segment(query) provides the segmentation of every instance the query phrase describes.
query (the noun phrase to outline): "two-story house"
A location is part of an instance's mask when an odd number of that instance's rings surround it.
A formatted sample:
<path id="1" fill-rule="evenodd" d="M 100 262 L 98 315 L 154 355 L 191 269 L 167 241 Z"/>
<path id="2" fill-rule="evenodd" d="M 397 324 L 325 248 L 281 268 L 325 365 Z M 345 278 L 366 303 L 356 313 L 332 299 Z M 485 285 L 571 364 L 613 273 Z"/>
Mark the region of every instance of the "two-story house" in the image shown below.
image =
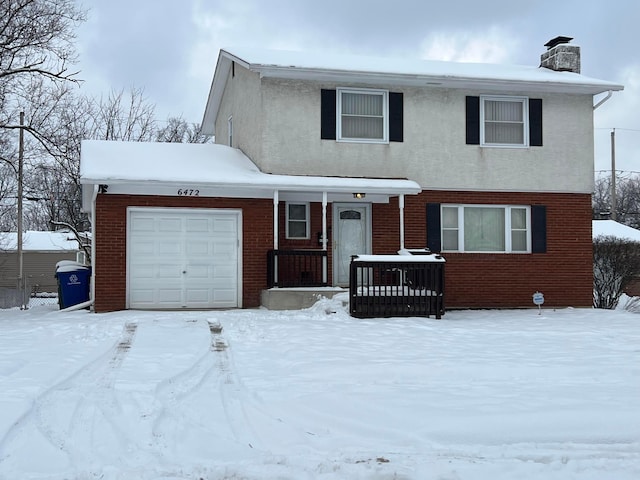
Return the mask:
<path id="1" fill-rule="evenodd" d="M 352 254 L 390 254 L 406 248 L 427 248 L 446 257 L 446 307 L 531 307 L 533 292 L 543 292 L 548 306 L 591 306 L 592 296 L 591 194 L 593 185 L 595 95 L 623 89 L 621 85 L 580 75 L 580 49 L 563 36 L 549 42 L 538 66 L 491 65 L 244 49 L 220 50 L 203 121 L 203 132 L 216 136 L 214 145 L 156 144 L 84 141 L 81 168 L 86 210 L 92 214 L 95 309 L 255 307 L 266 301 L 270 287 L 347 286 Z"/>

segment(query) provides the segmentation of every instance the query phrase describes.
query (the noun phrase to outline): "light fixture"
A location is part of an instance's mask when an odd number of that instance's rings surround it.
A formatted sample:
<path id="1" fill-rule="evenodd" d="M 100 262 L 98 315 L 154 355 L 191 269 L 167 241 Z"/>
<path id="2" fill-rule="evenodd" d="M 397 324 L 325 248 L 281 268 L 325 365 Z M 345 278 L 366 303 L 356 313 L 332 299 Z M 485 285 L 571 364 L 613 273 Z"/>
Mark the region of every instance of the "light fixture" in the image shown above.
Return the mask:
<path id="1" fill-rule="evenodd" d="M 366 194 L 364 193 L 353 193 L 353 197 L 357 199 L 361 199 L 365 198 Z"/>

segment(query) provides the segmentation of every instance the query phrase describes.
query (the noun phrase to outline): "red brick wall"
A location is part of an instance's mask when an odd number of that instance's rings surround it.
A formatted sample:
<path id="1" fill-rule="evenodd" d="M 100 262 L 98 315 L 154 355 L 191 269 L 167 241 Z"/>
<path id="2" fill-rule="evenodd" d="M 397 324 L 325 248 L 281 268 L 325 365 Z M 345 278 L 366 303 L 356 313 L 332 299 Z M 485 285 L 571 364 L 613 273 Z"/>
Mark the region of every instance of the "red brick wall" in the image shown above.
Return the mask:
<path id="1" fill-rule="evenodd" d="M 266 265 L 267 251 L 272 248 L 273 202 L 269 199 L 246 199 L 187 197 L 137 196 L 129 195 L 98 195 L 96 206 L 97 225 L 95 229 L 96 241 L 96 257 L 95 262 L 96 288 L 95 311 L 101 312 L 125 309 L 126 303 L 126 237 L 127 207 L 165 207 L 233 209 L 242 209 L 243 223 L 243 307 L 257 307 L 260 303 L 260 293 L 266 284 Z"/>
<path id="2" fill-rule="evenodd" d="M 590 307 L 592 303 L 592 270 L 591 198 L 588 194 L 557 194 L 425 191 L 419 195 L 405 197 L 405 247 L 410 248 L 426 247 L 426 203 L 529 205 L 547 205 L 547 252 L 540 254 L 484 254 L 448 253 L 444 254 L 447 261 L 445 273 L 446 303 L 447 308 L 524 307 L 533 307 L 532 296 L 535 291 L 541 291 L 545 297 L 545 306 L 563 306 Z M 374 253 L 391 253 L 397 250 L 399 243 L 397 228 L 398 199 L 387 205 L 374 205 L 373 213 L 374 235 Z"/>
<path id="3" fill-rule="evenodd" d="M 547 205 L 547 252 L 543 254 L 446 254 L 446 308 L 532 307 L 532 293 L 539 291 L 545 294 L 545 306 L 592 306 L 592 292 L 591 197 L 585 194 L 552 194 L 426 191 L 418 195 L 405 197 L 405 247 L 410 248 L 426 247 L 426 203 L 453 203 L 519 205 Z M 269 199 L 243 199 L 114 195 L 99 195 L 97 201 L 96 249 L 96 311 L 124 310 L 126 298 L 126 206 L 213 208 L 243 209 L 243 307 L 257 307 L 260 302 L 260 291 L 266 287 L 266 253 L 273 247 L 272 234 L 273 202 Z M 372 209 L 373 229 L 373 253 L 395 253 L 399 247 L 399 218 L 398 199 L 392 199 L 389 204 L 374 204 Z M 311 203 L 311 238 L 307 240 L 285 240 L 284 201 L 280 209 L 280 248 L 319 248 L 316 235 L 322 228 L 321 203 Z M 327 225 L 330 230 L 332 206 L 327 206 Z M 333 270 L 329 264 L 329 276 Z"/>

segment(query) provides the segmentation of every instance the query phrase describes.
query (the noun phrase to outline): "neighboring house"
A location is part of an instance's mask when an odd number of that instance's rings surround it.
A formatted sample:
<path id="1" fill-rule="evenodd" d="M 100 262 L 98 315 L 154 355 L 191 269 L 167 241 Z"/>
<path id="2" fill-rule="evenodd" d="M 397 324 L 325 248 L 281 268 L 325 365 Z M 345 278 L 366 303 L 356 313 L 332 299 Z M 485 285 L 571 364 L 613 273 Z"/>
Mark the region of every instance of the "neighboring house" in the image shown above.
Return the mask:
<path id="1" fill-rule="evenodd" d="M 57 292 L 57 282 L 55 276 L 56 263 L 62 260 L 71 260 L 75 261 L 80 250 L 73 234 L 60 231 L 55 232 L 45 231 L 25 231 L 23 235 L 23 277 L 32 291 L 41 292 Z M 10 233 L 0 233 L 0 287 L 16 288 L 19 267 L 18 267 L 17 235 L 14 231 Z"/>
<path id="2" fill-rule="evenodd" d="M 446 307 L 530 307 L 533 292 L 543 292 L 547 306 L 592 305 L 591 194 L 593 187 L 593 116 L 595 95 L 624 89 L 620 85 L 580 75 L 580 49 L 561 36 L 548 43 L 539 67 L 475 64 L 237 49 L 220 51 L 203 120 L 202 132 L 215 136 L 217 145 L 150 144 L 83 141 L 81 169 L 85 209 L 93 215 L 94 235 L 95 309 L 257 307 L 269 286 L 347 286 L 351 254 L 393 254 L 401 249 L 428 248 L 446 257 Z"/>
<path id="3" fill-rule="evenodd" d="M 636 229 L 613 220 L 592 220 L 592 235 L 594 240 L 598 237 L 613 237 L 624 240 L 636 242 L 640 242 L 640 230 Z"/>

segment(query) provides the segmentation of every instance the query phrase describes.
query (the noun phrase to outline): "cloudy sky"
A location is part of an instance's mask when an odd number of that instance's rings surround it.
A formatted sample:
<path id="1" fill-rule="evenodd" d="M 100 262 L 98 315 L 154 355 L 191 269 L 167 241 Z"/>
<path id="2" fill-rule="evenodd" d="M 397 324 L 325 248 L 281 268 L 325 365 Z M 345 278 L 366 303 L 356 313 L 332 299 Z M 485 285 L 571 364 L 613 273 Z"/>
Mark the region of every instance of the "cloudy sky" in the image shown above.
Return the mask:
<path id="1" fill-rule="evenodd" d="M 596 140 L 596 170 L 609 169 L 611 164 L 610 131 L 616 128 L 616 167 L 625 171 L 640 171 L 640 29 L 637 22 L 640 17 L 640 3 L 635 0 L 539 0 L 535 2 L 518 2 L 511 0 L 450 0 L 443 2 L 419 0 L 79 0 L 88 11 L 89 19 L 79 30 L 80 78 L 85 80 L 84 89 L 95 96 L 132 87 L 143 88 L 148 101 L 155 104 L 158 118 L 162 120 L 170 116 L 181 116 L 189 122 L 201 122 L 219 48 L 245 46 L 457 61 L 538 65 L 545 42 L 558 35 L 573 37 L 573 43 L 581 47 L 582 74 L 623 84 L 626 90 L 617 93 L 595 112 Z"/>

